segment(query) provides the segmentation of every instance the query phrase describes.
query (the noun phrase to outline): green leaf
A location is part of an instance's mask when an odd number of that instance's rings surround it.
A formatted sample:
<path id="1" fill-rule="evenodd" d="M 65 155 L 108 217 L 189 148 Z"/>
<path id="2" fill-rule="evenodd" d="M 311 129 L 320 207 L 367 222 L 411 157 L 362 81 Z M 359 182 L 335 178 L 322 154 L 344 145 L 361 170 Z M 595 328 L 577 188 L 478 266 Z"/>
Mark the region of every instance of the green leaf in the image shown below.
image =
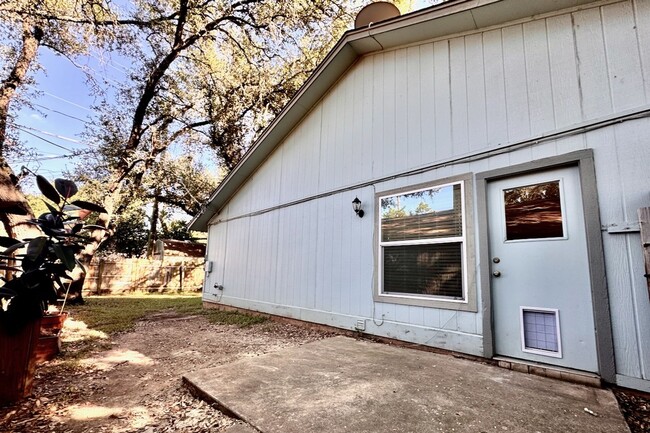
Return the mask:
<path id="1" fill-rule="evenodd" d="M 8 256 L 17 250 L 27 245 L 27 242 L 21 242 L 17 244 L 15 244 L 13 245 L 8 248 L 7 248 L 2 252 L 4 256 L 5 255 Z"/>
<path id="2" fill-rule="evenodd" d="M 0 246 L 5 248 L 10 247 L 14 245 L 19 244 L 22 242 L 20 241 L 9 237 L 1 236 L 0 237 Z"/>
<path id="3" fill-rule="evenodd" d="M 42 194 L 47 198 L 53 202 L 57 204 L 60 202 L 60 196 L 56 189 L 41 175 L 37 175 L 36 178 L 38 187 Z"/>
<path id="4" fill-rule="evenodd" d="M 55 253 L 68 270 L 72 271 L 75 267 L 76 260 L 75 259 L 74 252 L 68 248 L 60 244 L 54 244 L 53 249 Z"/>
<path id="5" fill-rule="evenodd" d="M 34 261 L 40 256 L 47 242 L 47 238 L 43 237 L 39 237 L 32 239 L 29 243 L 27 247 L 26 256 L 29 260 Z"/>
<path id="6" fill-rule="evenodd" d="M 85 266 L 82 263 L 82 262 L 76 259 L 75 258 L 76 263 L 81 269 L 84 274 L 88 274 L 87 273 Z"/>
<path id="7" fill-rule="evenodd" d="M 59 210 L 57 209 L 46 201 L 44 199 L 43 202 L 51 213 L 55 215 L 56 215 L 60 214 Z"/>
<path id="8" fill-rule="evenodd" d="M 72 197 L 79 191 L 76 185 L 73 181 L 65 179 L 55 179 L 55 187 L 58 192 L 66 199 Z"/>
<path id="9" fill-rule="evenodd" d="M 85 225 L 84 228 L 84 230 L 107 230 L 105 227 L 97 225 Z"/>
<path id="10" fill-rule="evenodd" d="M 85 201 L 81 200 L 77 200 L 70 203 L 83 209 L 101 213 L 107 213 L 106 209 L 99 205 Z"/>

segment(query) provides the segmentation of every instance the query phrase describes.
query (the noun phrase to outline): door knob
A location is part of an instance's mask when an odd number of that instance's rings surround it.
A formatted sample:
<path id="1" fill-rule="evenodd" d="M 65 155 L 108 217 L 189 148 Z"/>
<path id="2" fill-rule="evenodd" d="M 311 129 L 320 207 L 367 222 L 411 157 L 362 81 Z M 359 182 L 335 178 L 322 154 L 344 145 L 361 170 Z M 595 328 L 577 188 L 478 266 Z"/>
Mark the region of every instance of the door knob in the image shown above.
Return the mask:
<path id="1" fill-rule="evenodd" d="M 501 276 L 501 272 L 499 271 L 495 271 L 491 274 L 495 277 L 499 277 Z"/>

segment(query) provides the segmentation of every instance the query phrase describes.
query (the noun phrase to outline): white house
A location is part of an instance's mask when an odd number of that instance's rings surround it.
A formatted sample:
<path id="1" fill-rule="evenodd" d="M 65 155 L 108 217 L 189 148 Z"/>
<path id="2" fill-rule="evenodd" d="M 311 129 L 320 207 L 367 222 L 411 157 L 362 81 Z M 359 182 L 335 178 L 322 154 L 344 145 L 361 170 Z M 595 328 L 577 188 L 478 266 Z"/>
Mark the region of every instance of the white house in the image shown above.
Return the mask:
<path id="1" fill-rule="evenodd" d="M 192 229 L 209 231 L 204 300 L 474 355 L 596 374 L 608 382 L 650 392 L 650 306 L 636 209 L 650 205 L 650 0 L 454 0 L 347 32 L 315 72 L 215 192 L 203 213 L 192 222 Z M 352 201 L 358 197 L 363 215 L 353 212 Z"/>

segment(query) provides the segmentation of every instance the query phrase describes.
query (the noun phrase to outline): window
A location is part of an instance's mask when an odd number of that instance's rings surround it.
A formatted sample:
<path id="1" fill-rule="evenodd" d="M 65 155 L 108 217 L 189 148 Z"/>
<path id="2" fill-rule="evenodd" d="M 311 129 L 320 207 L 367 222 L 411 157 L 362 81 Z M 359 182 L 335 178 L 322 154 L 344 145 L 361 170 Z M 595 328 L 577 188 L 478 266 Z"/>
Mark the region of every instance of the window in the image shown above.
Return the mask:
<path id="1" fill-rule="evenodd" d="M 562 206 L 560 180 L 503 190 L 504 199 L 506 232 L 506 241 L 557 238 L 561 238 L 565 236 Z"/>
<path id="2" fill-rule="evenodd" d="M 378 301 L 457 308 L 459 303 L 467 303 L 467 255 L 468 247 L 466 223 L 467 205 L 465 201 L 467 180 L 458 180 L 435 185 L 379 194 L 378 199 L 378 288 L 376 295 Z"/>

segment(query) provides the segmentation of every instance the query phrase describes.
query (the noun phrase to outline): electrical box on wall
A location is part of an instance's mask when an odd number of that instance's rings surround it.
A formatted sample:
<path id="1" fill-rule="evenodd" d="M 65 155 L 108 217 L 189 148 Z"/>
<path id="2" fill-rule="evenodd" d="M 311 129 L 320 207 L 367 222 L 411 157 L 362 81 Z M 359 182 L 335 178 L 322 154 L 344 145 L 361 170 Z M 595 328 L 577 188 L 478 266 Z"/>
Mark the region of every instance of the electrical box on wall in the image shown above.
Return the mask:
<path id="1" fill-rule="evenodd" d="M 212 261 L 206 261 L 204 265 L 204 270 L 206 273 L 210 273 L 212 271 L 212 267 L 213 263 Z"/>

